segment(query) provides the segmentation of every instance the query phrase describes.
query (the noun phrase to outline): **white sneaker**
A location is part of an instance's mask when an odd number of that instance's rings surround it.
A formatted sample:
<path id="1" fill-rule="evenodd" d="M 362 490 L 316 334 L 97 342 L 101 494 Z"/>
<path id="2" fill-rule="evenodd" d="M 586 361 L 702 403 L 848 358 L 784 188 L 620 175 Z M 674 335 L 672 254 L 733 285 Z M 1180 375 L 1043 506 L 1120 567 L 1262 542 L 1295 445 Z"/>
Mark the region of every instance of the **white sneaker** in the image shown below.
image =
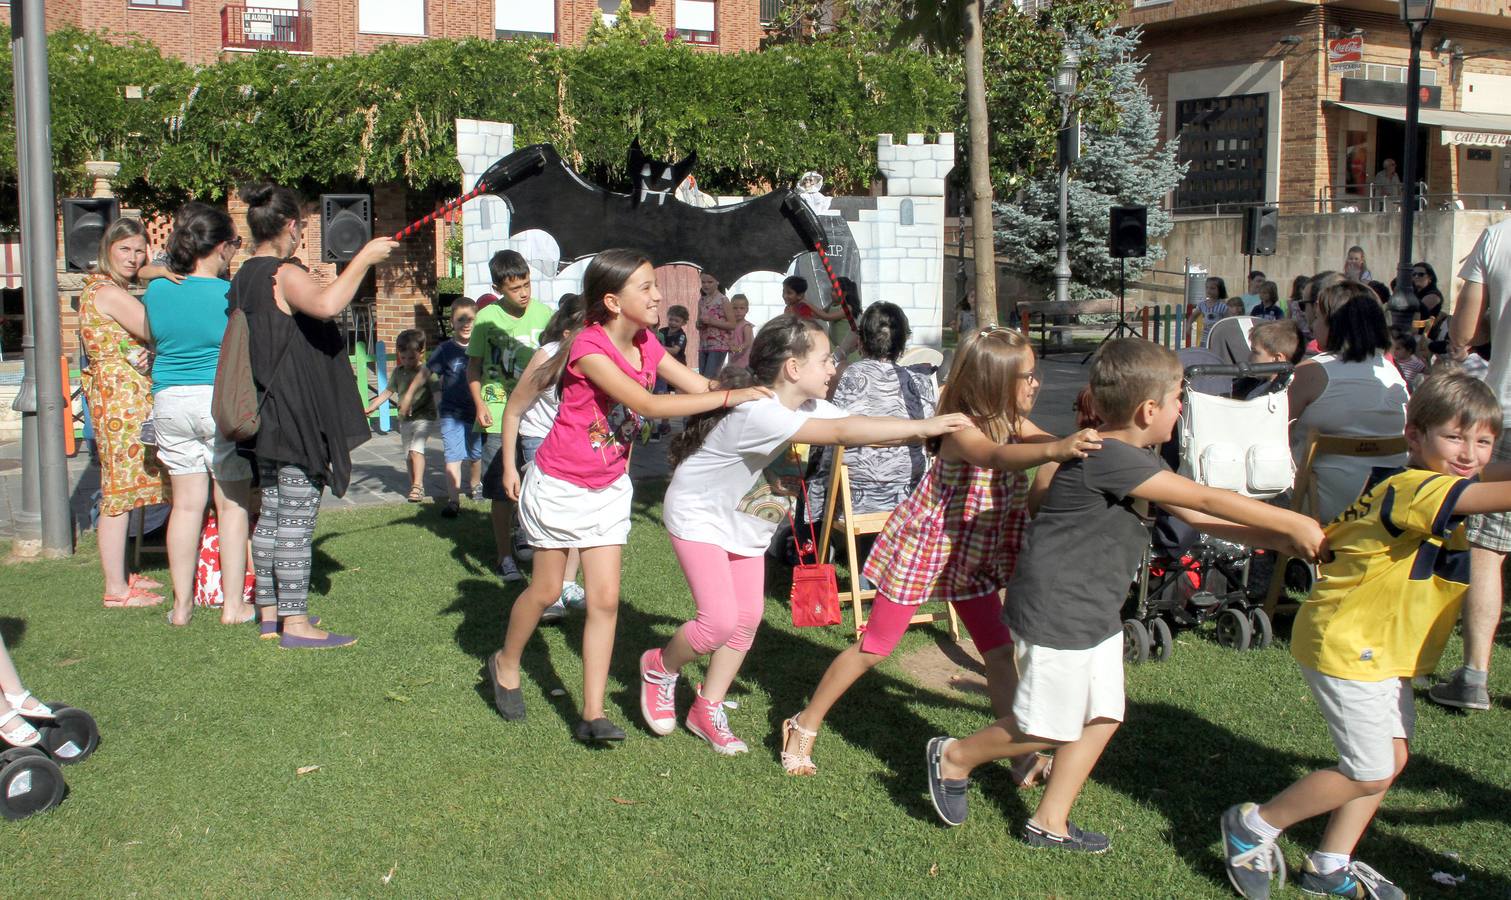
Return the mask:
<path id="1" fill-rule="evenodd" d="M 517 565 L 512 557 L 507 556 L 500 560 L 497 571 L 504 582 L 519 582 L 523 577 Z"/>

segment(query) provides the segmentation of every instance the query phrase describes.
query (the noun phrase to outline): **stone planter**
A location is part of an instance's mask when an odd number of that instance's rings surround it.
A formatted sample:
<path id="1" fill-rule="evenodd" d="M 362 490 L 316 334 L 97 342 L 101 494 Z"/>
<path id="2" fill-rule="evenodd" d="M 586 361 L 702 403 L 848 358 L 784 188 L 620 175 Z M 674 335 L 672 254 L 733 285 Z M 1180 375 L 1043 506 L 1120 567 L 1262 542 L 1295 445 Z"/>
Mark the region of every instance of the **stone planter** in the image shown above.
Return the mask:
<path id="1" fill-rule="evenodd" d="M 111 180 L 118 175 L 122 165 L 118 162 L 90 160 L 84 163 L 85 172 L 94 179 L 93 192 L 91 196 L 95 198 L 114 198 Z"/>

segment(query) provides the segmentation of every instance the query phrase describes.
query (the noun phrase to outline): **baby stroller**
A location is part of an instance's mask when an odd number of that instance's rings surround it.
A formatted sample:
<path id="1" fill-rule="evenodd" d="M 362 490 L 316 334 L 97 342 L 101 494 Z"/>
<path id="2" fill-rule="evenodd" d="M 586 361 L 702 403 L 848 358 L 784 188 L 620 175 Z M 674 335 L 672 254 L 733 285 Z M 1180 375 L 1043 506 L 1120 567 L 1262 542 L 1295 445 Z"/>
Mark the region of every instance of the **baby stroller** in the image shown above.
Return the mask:
<path id="1" fill-rule="evenodd" d="M 1205 485 L 1231 490 L 1252 498 L 1269 499 L 1290 489 L 1295 473 L 1288 440 L 1289 411 L 1285 390 L 1293 369 L 1288 363 L 1250 365 L 1245 317 L 1233 317 L 1214 325 L 1207 348 L 1181 350 L 1185 378 L 1182 389 L 1183 412 L 1174 439 L 1164 448 L 1167 458 L 1180 474 Z M 1268 647 L 1273 637 L 1272 623 L 1262 608 L 1274 562 L 1273 553 L 1201 533 L 1166 513 L 1157 514 L 1151 529 L 1151 542 L 1130 591 L 1124 622 L 1124 653 L 1126 662 L 1169 659 L 1174 647 L 1173 631 L 1213 622 L 1219 644 L 1237 650 Z M 1249 395 L 1257 385 L 1270 389 L 1250 399 L 1235 399 L 1235 388 Z"/>

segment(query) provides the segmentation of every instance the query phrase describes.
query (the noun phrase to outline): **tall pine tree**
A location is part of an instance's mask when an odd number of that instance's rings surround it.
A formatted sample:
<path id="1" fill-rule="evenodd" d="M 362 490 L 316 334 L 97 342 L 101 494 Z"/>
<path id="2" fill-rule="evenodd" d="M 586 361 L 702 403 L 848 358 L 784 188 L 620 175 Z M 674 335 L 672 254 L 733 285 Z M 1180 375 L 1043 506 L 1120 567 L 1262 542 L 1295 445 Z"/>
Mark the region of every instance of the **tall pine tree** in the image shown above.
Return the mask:
<path id="1" fill-rule="evenodd" d="M 1146 61 L 1136 54 L 1140 32 L 1110 28 L 1090 37 L 1071 38 L 1081 47 L 1081 73 L 1094 73 L 1095 82 L 1081 85 L 1080 96 L 1101 108 L 1101 114 L 1083 115 L 1081 154 L 1070 174 L 1067 230 L 1073 296 L 1100 295 L 1118 285 L 1119 262 L 1108 253 L 1109 208 L 1121 205 L 1147 205 L 1149 256 L 1127 260 L 1127 277 L 1132 280 L 1165 256 L 1160 241 L 1171 229 L 1171 218 L 1158 204 L 1182 179 L 1186 164 L 1177 162 L 1175 148 L 1160 139 L 1160 122 L 1148 92 L 1138 80 Z M 1027 182 L 1014 201 L 996 204 L 998 262 L 1036 284 L 1051 285 L 1057 250 L 1058 187 L 1055 170 L 1051 165 Z"/>

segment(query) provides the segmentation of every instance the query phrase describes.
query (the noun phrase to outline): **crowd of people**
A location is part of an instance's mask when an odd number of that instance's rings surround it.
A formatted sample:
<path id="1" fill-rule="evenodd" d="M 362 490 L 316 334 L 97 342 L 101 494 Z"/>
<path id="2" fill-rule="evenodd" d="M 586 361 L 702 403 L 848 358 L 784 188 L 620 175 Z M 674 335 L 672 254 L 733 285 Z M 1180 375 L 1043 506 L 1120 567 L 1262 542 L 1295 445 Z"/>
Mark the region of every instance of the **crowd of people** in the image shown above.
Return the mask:
<path id="1" fill-rule="evenodd" d="M 898 363 L 911 331 L 904 311 L 891 303 L 820 308 L 799 276 L 783 282 L 784 313 L 754 328 L 747 299 L 702 276 L 696 313 L 663 304 L 652 261 L 635 251 L 604 250 L 588 266 L 581 291 L 548 306 L 534 298 L 526 260 L 509 250 L 491 259 L 492 293 L 451 305 L 449 337 L 428 353 L 423 331 L 402 332 L 387 389 L 363 408 L 335 319 L 395 242 L 375 239 L 327 286 L 300 264 L 302 203 L 290 189 L 265 184 L 244 191 L 252 248 L 230 281 L 225 276 L 242 243 L 227 213 L 197 202 L 178 210 L 162 269 L 148 265 L 145 235 L 132 219 L 111 225 L 79 306 L 102 482 L 99 541 L 106 608 L 161 605 L 160 585 L 126 571 L 124 522 L 132 509 L 172 499 L 167 538 L 175 626 L 187 624 L 207 506 L 219 526 L 223 624 L 252 623 L 286 649 L 346 647 L 357 639 L 323 630 L 308 608 L 312 537 L 323 490 L 342 495 L 351 479 L 351 450 L 371 434 L 366 416 L 382 403 L 397 403 L 410 501 L 423 501 L 426 439 L 440 431 L 448 485 L 442 516 L 455 517 L 465 495 L 487 500 L 501 579 L 530 582 L 512 603 L 501 647 L 486 660 L 489 693 L 505 721 L 527 717 L 522 656 L 538 625 L 583 609 L 581 712 L 572 736 L 592 744 L 626 739 L 604 701 L 613 660 L 623 556 L 631 527 L 630 451 L 675 419 L 663 521 L 692 598 L 694 613 L 663 646 L 637 648 L 641 718 L 656 736 L 684 726 L 722 755 L 749 751 L 729 721 L 726 696 L 754 647 L 765 604 L 765 556 L 784 522 L 825 515 L 827 474 L 843 452 L 856 511 L 891 511 L 862 568 L 876 594 L 862 638 L 833 659 L 804 707 L 781 719 L 780 764 L 790 776 L 816 776 L 815 747 L 832 706 L 893 650 L 920 604 L 950 602 L 983 656 L 994 722 L 966 738 L 928 740 L 925 775 L 935 812 L 950 827 L 966 821 L 970 772 L 992 760 L 1011 759 L 1015 782 L 1048 786 L 1020 833 L 1027 844 L 1100 854 L 1111 839 L 1071 821 L 1074 802 L 1124 718 L 1121 609 L 1148 538 L 1149 504 L 1207 533 L 1318 563 L 1320 584 L 1298 616 L 1291 648 L 1340 753 L 1339 765 L 1309 774 L 1265 804 L 1239 803 L 1220 815 L 1228 873 L 1241 896 L 1264 897 L 1285 863 L 1274 843 L 1283 828 L 1325 813 L 1330 823 L 1300 874 L 1306 891 L 1342 895 L 1359 882 L 1375 897 L 1404 896 L 1353 852 L 1406 758 L 1413 725 L 1411 678 L 1433 673 L 1465 593 L 1465 665 L 1430 691 L 1434 700 L 1467 709 L 1487 707 L 1486 670 L 1500 605 L 1498 568 L 1511 544 L 1511 449 L 1500 439 L 1511 380 L 1504 304 L 1511 293 L 1511 223 L 1489 229 L 1464 267 L 1457 315 L 1447 318 L 1432 266 L 1416 264 L 1408 327 L 1397 326 L 1357 247 L 1341 271 L 1298 277 L 1284 303 L 1278 285 L 1257 270 L 1236 299 L 1215 276 L 1191 318 L 1209 328 L 1231 313 L 1254 317 L 1251 359 L 1295 363 L 1294 378 L 1247 385 L 1244 391 L 1288 390 L 1297 456 L 1316 434 L 1406 438 L 1400 457 L 1316 459 L 1317 496 L 1305 514 L 1202 485 L 1173 472 L 1158 454 L 1181 414 L 1182 367 L 1174 351 L 1134 338 L 1107 341 L 1090 364 L 1086 427 L 1062 437 L 1033 423 L 1042 375 L 1027 337 L 1003 326 L 964 329 L 944 381 Z M 229 311 L 244 313 L 260 423 L 251 439 L 224 437 L 211 409 Z M 30 719 L 47 715 L 0 658 L 0 740 L 25 743 Z M 705 660 L 689 710 L 678 712 L 681 673 Z M 832 340 L 825 322 L 855 321 L 855 332 Z M 693 352 L 685 328 L 694 322 L 702 338 Z M 149 281 L 140 302 L 128 290 Z"/>

